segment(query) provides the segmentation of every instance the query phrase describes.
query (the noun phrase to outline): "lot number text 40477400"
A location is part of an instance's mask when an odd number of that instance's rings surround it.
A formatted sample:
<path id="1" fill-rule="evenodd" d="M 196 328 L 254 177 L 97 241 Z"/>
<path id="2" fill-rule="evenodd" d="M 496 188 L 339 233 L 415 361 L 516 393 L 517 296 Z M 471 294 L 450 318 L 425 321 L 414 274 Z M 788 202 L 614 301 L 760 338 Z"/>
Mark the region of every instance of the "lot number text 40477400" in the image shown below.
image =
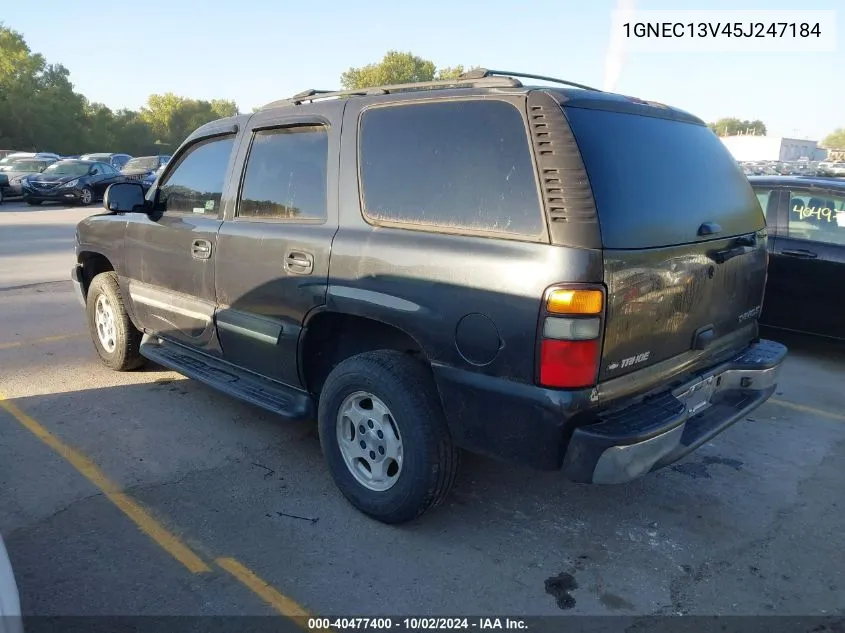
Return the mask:
<path id="1" fill-rule="evenodd" d="M 524 630 L 528 628 L 524 620 L 516 618 L 506 618 L 488 617 L 474 618 L 458 617 L 454 618 L 442 617 L 415 617 L 393 618 L 380 617 L 370 618 L 353 617 L 347 618 L 314 617 L 308 619 L 308 629 L 325 631 L 330 629 L 343 630 L 386 630 L 405 631 L 440 630 Z"/>

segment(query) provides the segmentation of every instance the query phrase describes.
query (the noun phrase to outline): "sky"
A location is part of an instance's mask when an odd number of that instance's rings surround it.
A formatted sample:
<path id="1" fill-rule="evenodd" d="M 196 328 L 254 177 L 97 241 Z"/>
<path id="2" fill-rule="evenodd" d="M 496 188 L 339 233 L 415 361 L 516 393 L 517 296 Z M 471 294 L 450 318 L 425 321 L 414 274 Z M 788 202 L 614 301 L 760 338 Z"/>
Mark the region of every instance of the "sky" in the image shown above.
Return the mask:
<path id="1" fill-rule="evenodd" d="M 22 33 L 32 50 L 68 68 L 75 88 L 89 99 L 116 108 L 140 109 L 149 94 L 168 92 L 199 99 L 233 98 L 242 112 L 310 88 L 338 88 L 343 70 L 379 61 L 387 50 L 410 51 L 441 66 L 477 66 L 561 77 L 600 88 L 604 85 L 612 13 L 619 0 L 436 0 L 410 2 L 374 0 L 309 2 L 281 0 L 141 0 L 137 2 L 68 3 L 50 0 L 35 3 L 0 1 L 0 22 Z M 633 0 L 637 10 L 696 9 L 838 9 L 836 52 L 746 53 L 626 53 L 613 91 L 674 105 L 709 121 L 728 116 L 764 121 L 770 134 L 820 139 L 837 127 L 845 127 L 845 1 L 834 0 Z"/>

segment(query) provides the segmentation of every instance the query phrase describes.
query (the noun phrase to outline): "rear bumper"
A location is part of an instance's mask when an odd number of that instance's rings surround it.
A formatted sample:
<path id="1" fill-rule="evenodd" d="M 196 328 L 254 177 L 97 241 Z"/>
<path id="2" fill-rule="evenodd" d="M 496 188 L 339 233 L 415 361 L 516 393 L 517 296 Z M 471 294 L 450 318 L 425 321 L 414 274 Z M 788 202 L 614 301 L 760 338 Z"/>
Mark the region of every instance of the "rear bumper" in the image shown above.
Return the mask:
<path id="1" fill-rule="evenodd" d="M 767 400 L 775 390 L 777 376 L 787 352 L 786 346 L 766 340 L 757 343 L 735 358 L 701 375 L 678 389 L 649 397 L 638 403 L 599 414 L 597 422 L 574 429 L 563 460 L 563 470 L 567 478 L 577 482 L 603 484 L 626 482 L 675 462 L 713 438 Z"/>

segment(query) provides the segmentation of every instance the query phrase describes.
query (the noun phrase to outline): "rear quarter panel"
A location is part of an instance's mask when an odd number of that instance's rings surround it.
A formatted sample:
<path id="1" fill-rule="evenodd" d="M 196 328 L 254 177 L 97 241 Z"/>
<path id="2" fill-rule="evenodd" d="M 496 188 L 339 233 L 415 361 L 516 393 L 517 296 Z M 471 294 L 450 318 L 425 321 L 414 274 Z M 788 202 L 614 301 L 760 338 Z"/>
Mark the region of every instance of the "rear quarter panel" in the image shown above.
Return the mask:
<path id="1" fill-rule="evenodd" d="M 396 326 L 414 338 L 432 362 L 526 383 L 534 381 L 536 330 L 543 291 L 550 285 L 564 281 L 579 282 L 602 280 L 601 252 L 553 246 L 547 243 L 451 234 L 369 224 L 362 216 L 358 174 L 358 124 L 363 105 L 351 100 L 345 111 L 341 151 L 340 204 L 340 228 L 334 239 L 330 268 L 327 307 L 332 310 L 371 318 Z M 524 95 L 515 98 L 520 111 L 524 110 Z"/>

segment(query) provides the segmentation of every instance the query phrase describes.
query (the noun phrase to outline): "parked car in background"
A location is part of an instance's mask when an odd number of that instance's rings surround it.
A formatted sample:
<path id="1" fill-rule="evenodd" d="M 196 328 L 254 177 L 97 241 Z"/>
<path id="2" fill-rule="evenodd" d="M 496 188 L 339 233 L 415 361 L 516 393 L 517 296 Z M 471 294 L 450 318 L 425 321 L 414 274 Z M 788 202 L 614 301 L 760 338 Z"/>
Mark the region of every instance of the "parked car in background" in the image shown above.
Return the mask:
<path id="1" fill-rule="evenodd" d="M 155 183 L 157 178 L 162 174 L 166 167 L 166 165 L 162 165 L 159 169 L 152 173 L 146 175 L 140 182 L 145 192 L 149 190 Z"/>
<path id="2" fill-rule="evenodd" d="M 767 288 L 761 320 L 762 325 L 844 339 L 843 316 L 845 312 L 845 295 L 841 290 L 845 276 L 845 181 L 835 179 L 781 176 L 777 177 L 748 177 L 766 215 L 770 234 L 769 241 L 770 260 Z"/>
<path id="3" fill-rule="evenodd" d="M 13 152 L 0 159 L 0 167 L 5 166 L 18 159 L 25 158 L 47 158 L 59 161 L 60 157 L 58 154 L 47 152 Z"/>
<path id="4" fill-rule="evenodd" d="M 63 160 L 51 164 L 42 173 L 28 177 L 21 183 L 24 200 L 31 205 L 38 205 L 45 201 L 66 202 L 87 205 L 102 198 L 107 187 L 113 183 L 126 181 L 122 174 L 108 163 L 83 160 Z"/>
<path id="5" fill-rule="evenodd" d="M 820 176 L 837 177 L 841 177 L 845 176 L 845 162 L 841 161 L 826 161 L 818 163 L 818 169 L 817 174 Z"/>
<path id="6" fill-rule="evenodd" d="M 17 197 L 22 196 L 22 182 L 29 176 L 41 173 L 50 165 L 56 161 L 54 159 L 42 158 L 19 158 L 6 165 L 0 167 L 0 203 L 4 198 Z"/>
<path id="7" fill-rule="evenodd" d="M 90 153 L 79 156 L 79 159 L 89 161 L 101 162 L 109 164 L 117 170 L 121 170 L 132 157 L 131 155 L 119 153 Z"/>
<path id="8" fill-rule="evenodd" d="M 161 168 L 167 164 L 170 159 L 170 155 L 157 155 L 151 156 L 137 157 L 133 158 L 126 163 L 120 172 L 130 180 L 137 181 L 141 181 L 151 174 L 155 174 Z"/>

